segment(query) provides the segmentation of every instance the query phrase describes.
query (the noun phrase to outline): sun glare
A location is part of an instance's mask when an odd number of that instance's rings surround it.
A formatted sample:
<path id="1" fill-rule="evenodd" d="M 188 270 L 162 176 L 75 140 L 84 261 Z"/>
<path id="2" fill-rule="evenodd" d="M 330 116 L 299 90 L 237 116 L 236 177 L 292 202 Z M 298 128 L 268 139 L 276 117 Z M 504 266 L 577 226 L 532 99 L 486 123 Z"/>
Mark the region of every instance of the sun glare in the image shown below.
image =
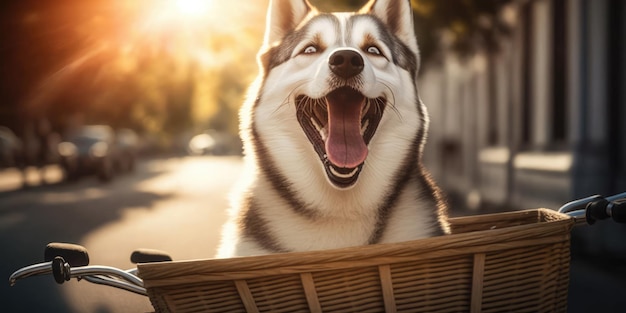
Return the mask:
<path id="1" fill-rule="evenodd" d="M 144 21 L 148 27 L 154 30 L 158 30 L 164 27 L 170 28 L 173 25 L 185 25 L 185 27 L 197 30 L 205 28 L 209 25 L 214 24 L 214 20 L 219 19 L 224 10 L 229 8 L 228 2 L 217 2 L 217 0 L 161 0 L 157 1 L 151 1 L 152 5 L 145 5 Z"/>
<path id="2" fill-rule="evenodd" d="M 175 5 L 180 14 L 190 16 L 196 16 L 205 15 L 210 8 L 212 0 L 175 0 Z"/>

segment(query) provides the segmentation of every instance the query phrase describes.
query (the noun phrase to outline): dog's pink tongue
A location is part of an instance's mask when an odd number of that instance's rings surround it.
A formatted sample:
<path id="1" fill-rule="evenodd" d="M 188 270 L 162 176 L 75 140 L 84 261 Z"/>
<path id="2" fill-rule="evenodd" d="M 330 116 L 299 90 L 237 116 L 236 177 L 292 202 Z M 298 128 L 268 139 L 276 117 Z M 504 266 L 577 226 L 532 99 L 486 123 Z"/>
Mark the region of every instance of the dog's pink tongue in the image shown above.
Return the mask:
<path id="1" fill-rule="evenodd" d="M 328 137 L 325 145 L 328 158 L 331 163 L 337 167 L 342 168 L 355 168 L 365 161 L 368 153 L 367 147 L 360 132 L 361 128 L 361 111 L 365 100 L 364 96 L 355 90 L 348 88 L 341 88 L 332 92 L 326 97 L 328 108 Z"/>

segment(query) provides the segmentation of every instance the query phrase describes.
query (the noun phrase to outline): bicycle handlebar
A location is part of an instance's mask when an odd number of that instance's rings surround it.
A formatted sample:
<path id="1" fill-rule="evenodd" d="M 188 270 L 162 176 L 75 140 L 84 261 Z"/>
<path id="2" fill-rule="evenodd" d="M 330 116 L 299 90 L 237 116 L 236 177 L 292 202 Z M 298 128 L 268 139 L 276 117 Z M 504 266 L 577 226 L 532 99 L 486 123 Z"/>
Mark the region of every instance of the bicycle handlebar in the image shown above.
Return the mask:
<path id="1" fill-rule="evenodd" d="M 143 286 L 143 280 L 129 271 L 124 271 L 113 267 L 105 266 L 85 266 L 83 267 L 71 268 L 71 277 L 81 277 L 92 283 L 111 286 L 129 291 L 146 296 L 147 294 L 146 290 Z"/>
<path id="2" fill-rule="evenodd" d="M 57 283 L 61 284 L 74 278 L 78 280 L 84 279 L 91 283 L 110 286 L 147 296 L 147 292 L 143 285 L 143 280 L 136 275 L 138 269 L 134 268 L 125 271 L 120 269 L 108 266 L 89 265 L 89 257 L 86 249 L 79 245 L 63 243 L 51 243 L 46 246 L 44 257 L 45 262 L 28 266 L 15 271 L 9 278 L 9 284 L 12 286 L 16 284 L 18 280 L 33 276 L 52 274 Z M 141 263 L 172 261 L 171 257 L 162 251 L 147 249 L 141 249 L 133 252 L 131 256 L 131 261 L 136 264 Z"/>
<path id="3" fill-rule="evenodd" d="M 559 208 L 558 212 L 570 215 L 570 216 L 574 217 L 577 223 L 585 223 L 591 225 L 597 221 L 611 218 L 618 223 L 626 223 L 626 192 L 607 197 L 606 198 L 599 195 L 595 195 L 570 202 Z"/>
<path id="4" fill-rule="evenodd" d="M 9 281 L 11 286 L 15 285 L 18 280 L 33 276 L 53 274 L 56 282 L 61 284 L 73 278 L 79 279 L 84 279 L 92 283 L 106 285 L 126 290 L 142 295 L 147 295 L 146 289 L 143 286 L 143 280 L 134 274 L 136 269 L 125 271 L 114 267 L 91 265 L 73 267 L 61 257 L 59 256 L 50 261 L 36 264 L 19 269 L 10 276 Z"/>
<path id="5" fill-rule="evenodd" d="M 61 243 L 51 243 L 46 246 L 44 257 L 45 262 L 28 266 L 17 270 L 10 276 L 9 282 L 12 287 L 18 280 L 33 276 L 52 274 L 59 285 L 73 278 L 80 280 L 84 279 L 92 283 L 110 286 L 147 296 L 147 292 L 143 284 L 143 280 L 137 276 L 137 269 L 123 270 L 114 267 L 89 265 L 89 256 L 86 249 L 80 245 Z M 598 220 L 602 220 L 610 218 L 619 223 L 626 223 L 626 192 L 608 197 L 596 195 L 573 201 L 562 206 L 558 211 L 574 218 L 577 224 L 593 224 Z M 143 263 L 172 261 L 171 257 L 165 253 L 157 250 L 141 249 L 133 252 L 131 256 L 131 263 Z"/>

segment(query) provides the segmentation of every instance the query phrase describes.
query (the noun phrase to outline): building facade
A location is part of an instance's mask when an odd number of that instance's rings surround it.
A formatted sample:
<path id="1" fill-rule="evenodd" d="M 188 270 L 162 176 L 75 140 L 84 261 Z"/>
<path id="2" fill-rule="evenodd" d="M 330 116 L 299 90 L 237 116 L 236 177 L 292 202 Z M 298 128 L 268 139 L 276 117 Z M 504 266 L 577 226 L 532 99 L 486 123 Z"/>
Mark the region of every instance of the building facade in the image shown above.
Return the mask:
<path id="1" fill-rule="evenodd" d="M 446 52 L 441 65 L 424 67 L 420 82 L 420 94 L 431 115 L 429 139 L 425 153 L 427 166 L 446 191 L 467 197 L 470 204 L 480 209 L 480 202 L 522 209 L 540 207 L 557 208 L 568 201 L 594 194 L 610 195 L 626 190 L 626 0 L 524 0 L 515 2 L 501 12 L 512 27 L 512 32 L 504 38 L 498 51 L 478 53 L 469 59 L 458 57 L 454 52 Z M 604 227 L 593 232 L 626 232 L 621 225 Z M 604 248 L 614 250 L 611 245 L 624 246 L 624 244 L 607 242 Z"/>

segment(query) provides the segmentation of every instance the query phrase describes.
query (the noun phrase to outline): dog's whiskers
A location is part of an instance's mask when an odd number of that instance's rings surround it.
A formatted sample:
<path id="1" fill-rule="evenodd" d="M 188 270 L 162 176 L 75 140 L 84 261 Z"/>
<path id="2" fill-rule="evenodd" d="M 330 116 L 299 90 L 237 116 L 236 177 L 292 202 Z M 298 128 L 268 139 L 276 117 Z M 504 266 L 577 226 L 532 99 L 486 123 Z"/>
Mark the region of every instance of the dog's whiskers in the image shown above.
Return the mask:
<path id="1" fill-rule="evenodd" d="M 289 106 L 289 105 L 292 101 L 292 99 L 295 100 L 293 96 L 295 92 L 305 85 L 310 81 L 308 80 L 303 80 L 296 82 L 296 87 L 292 89 L 289 93 L 280 104 L 276 108 L 273 112 L 273 114 L 275 113 L 282 108 L 285 107 Z"/>
<path id="2" fill-rule="evenodd" d="M 381 83 L 388 91 L 388 93 L 391 97 L 391 99 L 387 99 L 387 102 L 392 111 L 395 112 L 396 116 L 401 120 L 399 121 L 403 121 L 402 115 L 400 113 L 395 104 L 396 102 L 395 95 L 392 88 L 385 82 L 381 82 Z M 378 105 L 377 108 L 380 109 L 380 105 Z"/>

